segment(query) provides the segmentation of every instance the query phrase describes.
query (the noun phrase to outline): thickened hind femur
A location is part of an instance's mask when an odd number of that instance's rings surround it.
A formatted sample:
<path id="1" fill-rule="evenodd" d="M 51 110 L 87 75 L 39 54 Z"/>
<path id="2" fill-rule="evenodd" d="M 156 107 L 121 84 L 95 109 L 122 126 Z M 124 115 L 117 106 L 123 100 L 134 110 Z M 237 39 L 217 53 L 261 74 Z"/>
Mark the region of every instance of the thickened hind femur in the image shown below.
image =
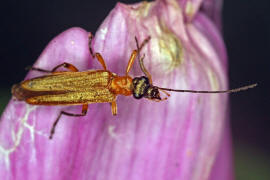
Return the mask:
<path id="1" fill-rule="evenodd" d="M 135 77 L 132 82 L 133 84 L 133 97 L 137 99 L 139 99 L 145 96 L 147 92 L 149 87 L 150 87 L 150 84 L 148 78 L 144 76 L 140 77 Z"/>

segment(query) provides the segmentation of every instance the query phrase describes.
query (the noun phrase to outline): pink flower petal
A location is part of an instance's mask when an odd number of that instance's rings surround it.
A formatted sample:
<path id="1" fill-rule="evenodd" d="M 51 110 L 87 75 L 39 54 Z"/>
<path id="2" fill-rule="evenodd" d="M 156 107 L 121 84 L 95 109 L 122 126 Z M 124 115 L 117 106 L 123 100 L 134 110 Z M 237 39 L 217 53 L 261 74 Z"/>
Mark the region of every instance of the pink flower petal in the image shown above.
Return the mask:
<path id="1" fill-rule="evenodd" d="M 181 7 L 183 11 L 182 11 L 187 21 L 191 21 L 195 15 L 196 15 L 199 10 L 199 9 L 201 6 L 201 4 L 205 1 L 203 0 L 178 0 L 178 2 Z"/>
<path id="2" fill-rule="evenodd" d="M 70 150 L 69 144 L 71 143 L 69 136 L 72 136 L 71 126 L 73 121 L 64 120 L 59 124 L 63 127 L 57 129 L 58 134 L 52 142 L 48 138 L 50 129 L 52 124 L 56 118 L 62 107 L 36 106 L 27 105 L 26 103 L 17 101 L 11 100 L 1 118 L 1 122 L 0 127 L 1 131 L 0 136 L 0 176 L 4 179 L 39 179 L 43 178 L 48 179 L 62 176 L 63 160 L 64 154 L 68 155 L 66 150 Z M 65 61 L 75 64 L 79 69 L 86 69 L 90 61 L 90 57 L 88 47 L 88 33 L 82 29 L 78 28 L 72 28 L 62 33 L 51 41 L 38 59 L 34 66 L 46 69 L 51 69 L 57 65 Z M 28 74 L 27 79 L 42 74 L 33 71 Z M 70 119 L 65 117 L 62 119 Z M 73 108 L 65 108 L 68 109 L 75 109 Z"/>
<path id="3" fill-rule="evenodd" d="M 206 15 L 215 23 L 218 28 L 222 27 L 221 26 L 221 17 L 220 19 L 221 13 L 221 9 L 223 2 L 223 0 L 178 0 L 178 2 L 181 7 L 183 11 L 182 11 L 184 15 L 186 21 L 192 21 L 196 16 L 198 12 L 201 12 Z"/>
<path id="4" fill-rule="evenodd" d="M 138 100 L 131 97 L 119 96 L 117 100 L 118 106 L 118 116 L 112 116 L 109 104 L 90 104 L 87 116 L 80 118 L 62 116 L 58 125 L 53 140 L 48 140 L 50 129 L 60 110 L 71 112 L 80 112 L 82 107 L 57 107 L 33 106 L 17 101 L 11 100 L 1 119 L 0 130 L 0 177 L 7 179 L 118 179 L 209 179 L 219 150 L 224 131 L 227 111 L 227 95 L 221 94 L 199 94 L 171 93 L 171 97 L 166 101 L 158 103 L 144 99 Z M 142 51 L 145 55 L 145 65 L 152 75 L 154 85 L 179 89 L 216 90 L 227 89 L 226 69 L 226 56 L 224 45 L 216 28 L 207 17 L 200 16 L 186 24 L 183 8 L 177 5 L 177 1 L 171 0 L 161 0 L 154 2 L 145 2 L 129 5 L 118 3 L 97 31 L 92 45 L 95 52 L 101 52 L 109 70 L 120 75 L 124 75 L 126 66 L 132 50 L 137 48 L 133 37 L 137 36 L 141 43 L 149 34 L 152 38 Z M 88 32 L 78 28 L 73 28 L 64 32 L 51 41 L 34 66 L 49 69 L 65 61 L 73 64 L 81 70 L 91 69 L 102 69 L 99 63 L 91 58 L 88 49 Z M 130 73 L 133 77 L 143 75 L 136 61 Z M 39 72 L 30 72 L 27 78 L 38 76 Z"/>

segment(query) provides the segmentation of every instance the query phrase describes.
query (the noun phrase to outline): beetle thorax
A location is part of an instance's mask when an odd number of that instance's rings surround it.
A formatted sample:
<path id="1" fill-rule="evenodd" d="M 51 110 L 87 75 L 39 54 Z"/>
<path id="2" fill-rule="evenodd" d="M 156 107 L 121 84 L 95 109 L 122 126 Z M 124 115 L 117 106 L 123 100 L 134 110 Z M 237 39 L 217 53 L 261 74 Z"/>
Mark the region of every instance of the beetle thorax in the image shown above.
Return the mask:
<path id="1" fill-rule="evenodd" d="M 123 95 L 128 96 L 132 95 L 132 78 L 129 76 L 120 76 L 122 77 L 117 77 L 113 78 L 110 88 L 110 91 L 117 95 L 119 94 Z"/>

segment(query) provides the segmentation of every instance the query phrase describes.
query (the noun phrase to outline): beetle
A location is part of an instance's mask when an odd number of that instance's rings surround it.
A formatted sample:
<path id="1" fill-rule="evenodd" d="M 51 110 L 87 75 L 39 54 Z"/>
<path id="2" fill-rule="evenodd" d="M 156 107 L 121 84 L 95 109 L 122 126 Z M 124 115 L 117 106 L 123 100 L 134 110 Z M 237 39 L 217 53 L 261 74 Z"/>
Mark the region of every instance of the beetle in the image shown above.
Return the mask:
<path id="1" fill-rule="evenodd" d="M 13 85 L 12 89 L 12 93 L 18 101 L 24 101 L 29 104 L 36 105 L 82 105 L 82 112 L 79 114 L 70 113 L 62 110 L 54 122 L 50 132 L 49 140 L 54 136 L 56 126 L 62 115 L 73 116 L 85 116 L 88 109 L 88 104 L 95 103 L 111 103 L 111 110 L 113 115 L 117 115 L 117 106 L 116 99 L 118 95 L 131 96 L 132 94 L 135 99 L 147 98 L 147 99 L 159 102 L 167 99 L 170 95 L 167 91 L 199 93 L 228 93 L 248 89 L 256 86 L 256 84 L 235 89 L 223 91 L 205 91 L 181 90 L 158 87 L 153 85 L 151 74 L 146 69 L 143 63 L 144 55 L 140 58 L 140 52 L 143 47 L 150 39 L 150 36 L 144 40 L 140 46 L 136 37 L 135 38 L 137 49 L 132 51 L 131 55 L 126 68 L 124 76 L 120 76 L 108 70 L 107 69 L 104 59 L 100 53 L 94 53 L 91 47 L 91 43 L 93 38 L 92 34 L 89 35 L 89 50 L 92 57 L 97 59 L 104 69 L 97 70 L 91 70 L 80 72 L 78 70 L 75 66 L 69 63 L 65 62 L 55 67 L 51 70 L 46 70 L 34 67 L 28 69 L 33 70 L 49 73 L 49 74 L 23 81 L 21 83 Z M 129 74 L 131 67 L 132 67 L 137 56 L 138 56 L 140 67 L 145 76 L 132 78 Z M 61 67 L 68 69 L 70 71 L 56 71 Z M 160 91 L 168 95 L 162 99 L 160 95 Z"/>

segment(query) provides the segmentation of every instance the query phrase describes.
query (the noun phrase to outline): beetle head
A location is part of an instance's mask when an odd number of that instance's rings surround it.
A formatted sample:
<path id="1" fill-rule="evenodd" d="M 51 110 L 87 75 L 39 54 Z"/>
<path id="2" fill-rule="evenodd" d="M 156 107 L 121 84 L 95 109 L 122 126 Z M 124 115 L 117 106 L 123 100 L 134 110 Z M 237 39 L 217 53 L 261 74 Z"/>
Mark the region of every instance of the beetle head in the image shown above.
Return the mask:
<path id="1" fill-rule="evenodd" d="M 144 76 L 140 76 L 142 77 L 135 77 L 132 82 L 133 82 L 133 97 L 137 99 L 141 99 L 142 97 L 147 98 L 153 100 L 161 100 L 160 94 L 158 88 L 153 86 L 154 85 L 150 84 L 148 78 Z"/>

